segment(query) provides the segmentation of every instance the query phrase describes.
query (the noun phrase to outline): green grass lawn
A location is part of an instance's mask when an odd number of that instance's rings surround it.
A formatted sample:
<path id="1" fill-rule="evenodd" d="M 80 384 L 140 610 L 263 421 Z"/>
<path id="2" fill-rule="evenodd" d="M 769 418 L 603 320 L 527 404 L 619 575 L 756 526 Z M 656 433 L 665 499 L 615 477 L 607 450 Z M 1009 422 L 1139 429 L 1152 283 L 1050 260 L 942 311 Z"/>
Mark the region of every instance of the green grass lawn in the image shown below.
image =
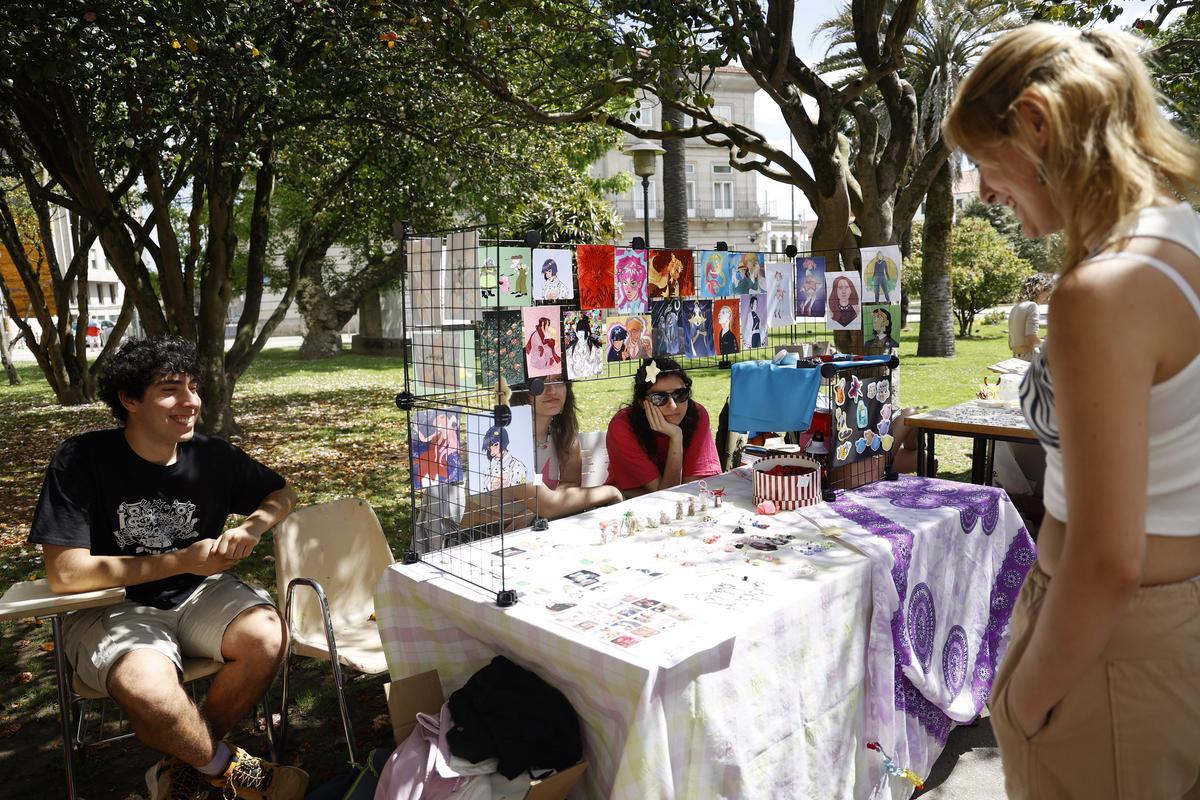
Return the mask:
<path id="1" fill-rule="evenodd" d="M 396 408 L 393 398 L 404 382 L 399 358 L 347 355 L 329 361 L 304 362 L 291 350 L 265 350 L 238 384 L 235 400 L 236 417 L 246 433 L 239 443 L 247 452 L 288 477 L 305 505 L 347 495 L 365 498 L 375 508 L 397 556 L 407 547 L 411 514 L 405 415 Z M 70 435 L 114 424 L 106 408 L 99 404 L 70 408 L 58 407 L 35 365 L 21 365 L 22 386 L 0 386 L 0 588 L 43 575 L 39 551 L 24 543 L 44 471 L 58 443 Z M 28 797 L 58 795 L 61 769 L 52 656 L 47 650 L 49 625 L 28 620 L 0 625 L 0 770 L 6 777 L 5 796 Z M 959 340 L 955 359 L 916 358 L 917 328 L 901 332 L 901 396 L 905 405 L 949 406 L 972 398 L 988 365 L 1008 356 L 1005 327 L 982 324 L 973 338 Z M 292 714 L 294 753 L 314 776 L 314 784 L 338 769 L 343 755 L 329 723 L 337 717 L 328 668 L 305 660 L 296 680 L 301 710 Z M 135 742 L 108 746 L 84 767 L 81 782 L 89 799 L 131 797 L 154 756 Z M 577 383 L 582 430 L 604 430 L 611 415 L 631 397 L 630 377 Z M 378 681 L 352 681 L 351 691 L 360 744 L 386 744 L 391 734 L 374 721 L 386 711 Z M 729 371 L 708 367 L 693 371 L 695 397 L 708 408 L 714 422 L 728 394 Z M 969 470 L 969 440 L 946 437 L 938 449 L 942 476 L 963 478 Z M 239 568 L 244 577 L 274 589 L 270 534 Z M 254 733 L 242 730 L 239 743 L 253 745 Z"/>

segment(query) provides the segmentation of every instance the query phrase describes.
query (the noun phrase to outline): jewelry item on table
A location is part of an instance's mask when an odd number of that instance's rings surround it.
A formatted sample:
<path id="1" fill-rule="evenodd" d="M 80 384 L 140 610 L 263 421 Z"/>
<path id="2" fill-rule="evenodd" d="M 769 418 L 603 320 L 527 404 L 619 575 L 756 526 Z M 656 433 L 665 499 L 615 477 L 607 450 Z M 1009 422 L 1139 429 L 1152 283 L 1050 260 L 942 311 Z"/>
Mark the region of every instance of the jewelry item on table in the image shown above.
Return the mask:
<path id="1" fill-rule="evenodd" d="M 607 522 L 599 522 L 600 536 L 600 540 L 601 544 L 607 544 Z"/>
<path id="2" fill-rule="evenodd" d="M 740 525 L 736 525 L 733 529 L 732 533 L 737 534 L 745 534 L 745 529 Z"/>
<path id="3" fill-rule="evenodd" d="M 884 769 L 887 774 L 892 776 L 899 777 L 912 783 L 916 790 L 924 789 L 924 780 L 920 778 L 917 774 L 908 769 L 899 767 L 884 750 L 878 741 L 870 741 L 865 744 L 868 749 L 878 752 L 884 757 Z"/>
<path id="4" fill-rule="evenodd" d="M 669 535 L 674 538 L 686 536 L 687 532 L 685 529 L 679 528 L 671 531 Z"/>
<path id="5" fill-rule="evenodd" d="M 770 527 L 768 523 L 757 520 L 751 520 L 752 525 L 757 528 L 764 529 Z"/>
<path id="6" fill-rule="evenodd" d="M 756 513 L 767 515 L 773 515 L 777 513 L 778 509 L 776 505 L 773 501 L 768 499 L 757 504 L 756 509 Z"/>
<path id="7" fill-rule="evenodd" d="M 675 520 L 683 520 L 683 500 L 677 500 L 676 507 Z"/>
<path id="8" fill-rule="evenodd" d="M 690 517 L 694 516 L 696 512 L 695 498 L 689 497 L 687 503 L 687 516 Z"/>
<path id="9" fill-rule="evenodd" d="M 665 509 L 660 510 L 659 521 L 661 525 L 668 525 L 671 520 L 668 513 Z"/>
<path id="10" fill-rule="evenodd" d="M 709 536 L 705 537 L 703 541 L 707 544 L 712 544 L 720 539 L 720 534 L 714 534 Z"/>

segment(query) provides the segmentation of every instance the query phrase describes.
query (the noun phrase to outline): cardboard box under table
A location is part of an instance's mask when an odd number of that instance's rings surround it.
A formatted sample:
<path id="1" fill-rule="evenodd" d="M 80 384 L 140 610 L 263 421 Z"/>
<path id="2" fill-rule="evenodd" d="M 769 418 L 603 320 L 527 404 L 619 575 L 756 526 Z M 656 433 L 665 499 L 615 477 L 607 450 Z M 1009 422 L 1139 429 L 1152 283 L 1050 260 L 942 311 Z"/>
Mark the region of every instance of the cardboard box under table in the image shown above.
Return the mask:
<path id="1" fill-rule="evenodd" d="M 397 745 L 403 744 L 416 725 L 416 713 L 424 713 L 437 716 L 444 702 L 444 697 L 440 680 L 436 669 L 391 682 L 385 688 L 389 711 Z M 523 800 L 563 800 L 586 770 L 588 764 L 584 761 L 572 767 L 558 772 L 543 780 L 534 781 Z"/>
<path id="2" fill-rule="evenodd" d="M 954 722 L 972 720 L 982 706 L 1003 641 L 1012 601 L 1032 557 L 1032 545 L 1016 511 L 999 490 L 907 477 L 843 493 L 837 500 L 761 517 L 753 513 L 753 469 L 743 468 L 705 481 L 709 489 L 725 489 L 724 504 L 676 522 L 676 502 L 698 497 L 698 484 L 685 485 L 504 537 L 503 567 L 520 600 L 508 608 L 497 607 L 493 596 L 427 563 L 440 554 L 427 554 L 421 563 L 388 567 L 376 588 L 377 617 L 391 675 L 397 679 L 436 669 L 449 693 L 500 653 L 561 691 L 580 716 L 587 770 L 570 796 L 624 800 L 714 798 L 905 798 L 913 785 L 885 774 L 882 757 L 864 746 L 878 740 L 899 765 L 927 775 Z M 601 540 L 599 524 L 621 519 L 627 509 L 640 518 L 666 511 L 669 524 Z"/>

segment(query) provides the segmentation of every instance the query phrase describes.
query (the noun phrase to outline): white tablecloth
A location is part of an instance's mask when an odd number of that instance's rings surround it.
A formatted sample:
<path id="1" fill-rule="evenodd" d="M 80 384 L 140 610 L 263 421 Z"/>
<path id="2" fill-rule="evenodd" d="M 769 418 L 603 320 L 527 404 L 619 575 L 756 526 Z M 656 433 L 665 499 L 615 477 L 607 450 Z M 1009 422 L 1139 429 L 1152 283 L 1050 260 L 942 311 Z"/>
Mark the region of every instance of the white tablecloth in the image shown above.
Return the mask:
<path id="1" fill-rule="evenodd" d="M 681 487 L 514 535 L 426 557 L 426 563 L 388 568 L 376 594 L 377 615 L 393 680 L 436 667 L 449 694 L 498 652 L 533 670 L 565 694 L 582 719 L 588 768 L 583 793 L 592 798 L 841 798 L 908 797 L 912 784 L 884 774 L 882 757 L 864 746 L 878 740 L 899 765 L 925 776 L 940 752 L 954 720 L 967 722 L 983 708 L 1003 646 L 1013 599 L 1033 558 L 1033 545 L 1006 496 L 998 489 L 907 477 L 843 494 L 836 502 L 771 517 L 753 516 L 747 469 L 707 481 L 728 491 L 723 508 L 675 522 L 675 499 L 696 495 L 694 486 Z M 498 570 L 503 546 L 506 583 L 520 594 L 517 606 L 498 608 L 492 595 L 430 566 L 436 562 L 485 572 Z M 670 524 L 602 542 L 599 522 L 617 522 L 629 508 L 640 518 L 666 510 Z M 746 544 L 752 536 L 786 539 L 776 550 L 759 551 Z"/>

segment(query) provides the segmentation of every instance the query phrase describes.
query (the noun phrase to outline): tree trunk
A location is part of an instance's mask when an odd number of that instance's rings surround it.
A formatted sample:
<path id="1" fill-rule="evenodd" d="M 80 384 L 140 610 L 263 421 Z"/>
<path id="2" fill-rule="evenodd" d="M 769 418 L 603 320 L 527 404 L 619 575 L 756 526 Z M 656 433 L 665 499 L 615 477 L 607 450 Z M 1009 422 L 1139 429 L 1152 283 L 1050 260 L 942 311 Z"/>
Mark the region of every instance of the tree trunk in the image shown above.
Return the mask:
<path id="1" fill-rule="evenodd" d="M 21 385 L 21 380 L 12 361 L 6 316 L 4 312 L 4 303 L 0 299 L 0 357 L 10 385 Z"/>
<path id="2" fill-rule="evenodd" d="M 912 241 L 912 229 L 910 223 L 898 237 L 901 249 L 902 260 L 908 263 L 911 257 Z M 900 310 L 899 321 L 897 329 L 902 330 L 907 329 L 907 319 L 910 307 L 910 300 L 907 292 L 902 285 L 901 290 Z"/>
<path id="3" fill-rule="evenodd" d="M 379 338 L 383 336 L 382 312 L 381 299 L 378 288 L 373 288 L 365 293 L 359 305 L 359 335 L 366 337 Z"/>
<path id="4" fill-rule="evenodd" d="M 306 329 L 299 353 L 300 358 L 316 360 L 337 357 L 342 349 L 340 330 L 346 321 L 340 318 L 339 299 L 329 295 L 325 288 L 323 274 L 325 249 L 321 248 L 312 253 L 301 266 L 301 275 L 296 296 L 296 304 L 304 320 Z"/>
<path id="5" fill-rule="evenodd" d="M 954 211 L 951 166 L 946 161 L 941 167 L 933 182 L 927 195 L 923 242 L 921 305 L 921 321 L 917 356 L 951 357 L 955 355 L 954 322 L 949 254 L 951 229 Z"/>
<path id="6" fill-rule="evenodd" d="M 664 141 L 663 170 L 664 213 L 663 217 L 664 237 L 663 247 L 670 249 L 686 249 L 689 245 L 689 228 L 687 212 L 687 204 L 685 140 L 676 138 Z M 686 126 L 684 112 L 664 104 L 662 111 L 664 129 L 678 130 Z"/>

